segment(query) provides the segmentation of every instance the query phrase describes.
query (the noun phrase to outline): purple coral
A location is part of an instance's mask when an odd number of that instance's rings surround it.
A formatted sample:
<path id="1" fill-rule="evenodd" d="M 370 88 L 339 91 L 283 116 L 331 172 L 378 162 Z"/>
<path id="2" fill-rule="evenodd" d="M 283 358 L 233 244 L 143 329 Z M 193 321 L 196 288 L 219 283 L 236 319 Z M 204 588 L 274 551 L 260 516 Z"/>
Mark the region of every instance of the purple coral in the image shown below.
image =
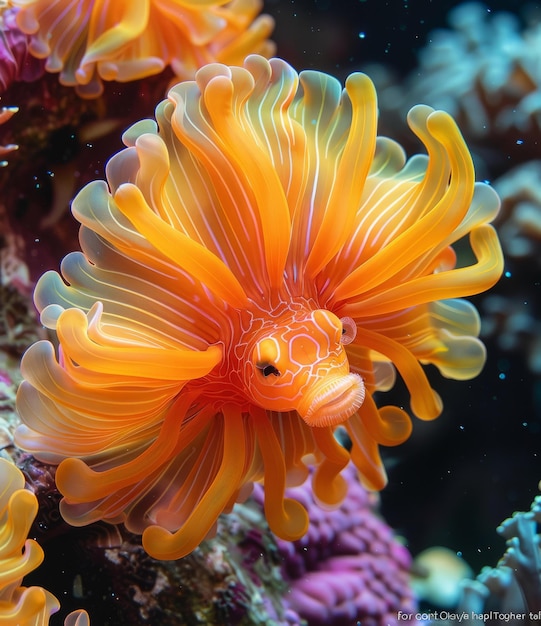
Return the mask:
<path id="1" fill-rule="evenodd" d="M 287 489 L 287 496 L 300 502 L 309 510 L 310 526 L 308 533 L 299 540 L 291 543 L 277 538 L 278 548 L 283 560 L 284 577 L 290 583 L 286 599 L 290 607 L 311 625 L 350 625 L 359 621 L 365 626 L 385 626 L 398 623 L 398 612 L 414 614 L 417 607 L 409 582 L 410 554 L 394 537 L 392 531 L 375 512 L 376 497 L 365 490 L 359 482 L 355 468 L 351 466 L 343 473 L 349 485 L 347 497 L 339 507 L 333 510 L 322 509 L 315 501 L 309 480 L 299 487 Z M 261 499 L 261 492 L 256 490 L 255 497 Z"/>

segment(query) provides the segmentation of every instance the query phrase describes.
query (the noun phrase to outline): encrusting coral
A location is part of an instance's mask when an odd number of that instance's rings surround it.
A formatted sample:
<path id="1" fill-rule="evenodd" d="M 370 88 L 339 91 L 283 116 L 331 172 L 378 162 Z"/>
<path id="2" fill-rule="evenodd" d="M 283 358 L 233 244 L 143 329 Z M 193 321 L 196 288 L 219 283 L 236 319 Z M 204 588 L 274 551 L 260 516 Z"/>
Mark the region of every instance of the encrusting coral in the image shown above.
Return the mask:
<path id="1" fill-rule="evenodd" d="M 170 65 L 178 79 L 192 78 L 197 69 L 213 61 L 235 64 L 240 63 L 248 53 L 258 53 L 269 56 L 274 52 L 274 45 L 268 39 L 275 22 L 267 15 L 256 17 L 262 6 L 261 0 L 206 0 L 146 0 L 139 2 L 120 0 L 109 2 L 97 0 L 11 0 L 12 5 L 19 8 L 17 23 L 22 32 L 30 36 L 29 50 L 35 57 L 46 60 L 45 67 L 47 71 L 59 73 L 62 85 L 75 86 L 81 97 L 97 97 L 103 89 L 102 81 L 130 81 L 159 73 Z"/>
<path id="2" fill-rule="evenodd" d="M 409 113 L 409 124 L 429 153 L 408 160 L 396 142 L 376 136 L 376 95 L 371 81 L 363 74 L 350 75 L 344 91 L 336 79 L 310 70 L 299 75 L 283 60 L 251 55 L 240 68 L 211 63 L 197 73 L 196 80 L 177 84 L 156 110 L 157 123 L 145 119 L 124 133 L 125 148 L 107 163 L 107 182 L 97 180 L 80 191 L 71 208 L 79 222 L 82 251 L 69 254 L 62 263 L 62 276 L 48 271 L 38 283 L 34 297 L 44 325 L 57 333 L 59 352 L 47 341 L 35 343 L 23 357 L 18 407 L 23 423 L 16 433 L 17 444 L 44 462 L 58 463 L 57 484 L 64 497 L 60 512 L 73 525 L 84 525 L 99 519 L 124 523 L 132 532 L 143 533 L 143 546 L 156 558 L 179 558 L 194 549 L 213 529 L 217 517 L 245 497 L 253 481 L 265 482 L 265 511 L 272 530 L 291 541 L 305 534 L 308 524 L 305 508 L 283 495 L 287 485 L 301 484 L 308 475 L 307 458 L 316 466 L 312 482 L 317 499 L 334 506 L 346 496 L 347 485 L 340 473 L 352 457 L 368 487 L 381 488 L 386 479 L 377 446 L 399 444 L 409 436 L 412 422 L 404 409 L 394 406 L 377 407 L 371 394 L 392 387 L 395 366 L 411 394 L 411 411 L 425 421 L 439 416 L 443 403 L 429 383 L 421 364 L 434 364 L 445 377 L 466 380 L 478 375 L 486 359 L 476 309 L 461 297 L 489 289 L 502 273 L 502 254 L 491 222 L 500 204 L 492 188 L 475 182 L 471 157 L 453 120 L 446 113 L 418 105 Z M 476 262 L 458 268 L 452 243 L 468 235 Z M 333 431 L 342 422 L 352 442 L 351 453 L 337 443 Z"/>
<path id="3" fill-rule="evenodd" d="M 41 587 L 21 587 L 22 578 L 39 566 L 43 559 L 43 551 L 36 541 L 26 538 L 37 511 L 38 505 L 35 495 L 24 487 L 24 475 L 12 462 L 0 457 L 0 623 L 9 626 L 44 626 L 48 624 L 50 615 L 58 611 L 60 605 L 54 596 Z M 65 626 L 88 626 L 90 622 L 86 611 L 76 611 L 66 617 Z"/>

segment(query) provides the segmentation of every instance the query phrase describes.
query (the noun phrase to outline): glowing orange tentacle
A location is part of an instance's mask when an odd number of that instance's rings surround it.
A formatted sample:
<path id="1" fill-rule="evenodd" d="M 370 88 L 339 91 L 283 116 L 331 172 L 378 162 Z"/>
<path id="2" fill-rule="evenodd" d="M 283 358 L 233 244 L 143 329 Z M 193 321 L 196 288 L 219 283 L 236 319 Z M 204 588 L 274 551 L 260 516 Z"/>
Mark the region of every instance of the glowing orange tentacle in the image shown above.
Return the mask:
<path id="1" fill-rule="evenodd" d="M 312 483 L 315 496 L 324 503 L 332 506 L 338 504 L 343 500 L 347 493 L 347 482 L 340 473 L 346 466 L 350 460 L 350 456 L 346 450 L 339 444 L 334 435 L 332 426 L 323 428 L 313 428 L 313 435 L 317 446 L 324 456 L 323 460 L 317 467 L 313 476 Z"/>
<path id="2" fill-rule="evenodd" d="M 146 0 L 135 2 L 120 2 L 116 5 L 121 11 L 121 15 L 116 15 L 115 23 L 104 24 L 107 17 L 109 0 L 95 0 L 88 24 L 88 47 L 81 61 L 81 68 L 117 53 L 119 49 L 139 37 L 146 29 L 149 17 L 150 1 Z"/>
<path id="3" fill-rule="evenodd" d="M 429 420 L 436 418 L 442 410 L 442 403 L 440 397 L 430 386 L 422 367 L 410 351 L 403 345 L 379 333 L 361 327 L 359 334 L 362 338 L 363 346 L 386 356 L 395 364 L 411 394 L 411 406 L 413 411 L 420 419 Z"/>
<path id="4" fill-rule="evenodd" d="M 437 242 L 458 227 L 465 215 L 473 197 L 474 185 L 474 172 L 472 160 L 462 137 L 453 119 L 447 114 L 441 111 L 434 111 L 427 120 L 427 126 L 432 135 L 438 139 L 446 147 L 452 173 L 448 189 L 445 194 L 430 211 L 389 243 L 347 276 L 336 289 L 334 295 L 335 301 L 352 298 L 392 280 L 397 267 L 402 268 L 413 262 L 423 253 L 430 242 Z"/>
<path id="5" fill-rule="evenodd" d="M 88 338 L 88 319 L 84 312 L 78 309 L 67 309 L 60 315 L 57 325 L 57 333 L 65 355 L 80 365 L 96 372 L 140 377 L 145 379 L 154 377 L 165 380 L 188 380 L 207 375 L 222 359 L 222 349 L 218 346 L 211 346 L 205 351 L 197 351 L 146 347 L 133 345 L 101 345 Z"/>
<path id="6" fill-rule="evenodd" d="M 306 270 L 312 278 L 330 261 L 344 244 L 352 229 L 363 190 L 364 184 L 371 165 L 375 149 L 377 121 L 377 98 L 372 81 L 364 74 L 356 73 L 349 76 L 346 82 L 346 90 L 351 100 L 352 118 L 347 141 L 343 149 L 325 213 L 320 227 L 306 263 Z"/>
<path id="7" fill-rule="evenodd" d="M 223 418 L 225 422 L 222 461 L 218 472 L 210 487 L 204 494 L 182 527 L 177 531 L 172 533 L 161 527 L 156 525 L 148 527 L 143 533 L 142 540 L 144 549 L 154 558 L 168 560 L 181 558 L 195 549 L 202 539 L 206 536 L 229 501 L 233 492 L 237 490 L 242 480 L 242 476 L 245 465 L 245 457 L 246 445 L 242 413 L 235 406 L 227 405 L 223 409 Z"/>
<path id="8" fill-rule="evenodd" d="M 180 435 L 179 426 L 196 397 L 194 394 L 185 393 L 179 396 L 168 410 L 165 416 L 157 439 L 139 455 L 127 463 L 104 471 L 94 471 L 79 458 L 68 458 L 61 462 L 56 473 L 56 483 L 61 493 L 69 499 L 70 503 L 81 503 L 102 498 L 129 485 L 141 481 L 168 461 L 177 450 Z M 187 445 L 183 435 L 183 445 Z M 201 420 L 197 421 L 202 427 Z"/>
<path id="9" fill-rule="evenodd" d="M 364 416 L 367 410 L 368 405 L 364 405 L 361 409 L 348 420 L 344 425 L 352 441 L 351 458 L 353 462 L 359 471 L 359 477 L 363 485 L 368 489 L 378 491 L 384 488 L 387 482 L 387 476 L 380 456 L 377 442 L 371 437 L 366 428 Z"/>
<path id="10" fill-rule="evenodd" d="M 120 186 L 114 195 L 115 202 L 120 211 L 127 217 L 148 241 L 175 263 L 205 285 L 217 295 L 235 307 L 245 307 L 249 302 L 241 284 L 228 267 L 215 255 L 203 246 L 167 224 L 151 210 L 139 188 L 132 184 L 126 183 Z"/>
<path id="11" fill-rule="evenodd" d="M 283 273 L 288 252 L 291 228 L 289 209 L 283 187 L 276 171 L 269 157 L 244 130 L 233 112 L 233 98 L 236 86 L 225 76 L 215 76 L 207 85 L 203 95 L 205 103 L 216 129 L 223 141 L 229 160 L 237 164 L 240 171 L 244 172 L 255 198 L 255 205 L 253 209 L 257 211 L 261 222 L 265 252 L 266 263 L 270 284 L 274 287 L 281 287 L 283 280 Z"/>
<path id="12" fill-rule="evenodd" d="M 386 406 L 379 409 L 376 405 L 372 396 L 368 395 L 365 401 L 366 406 L 363 411 L 363 423 L 368 434 L 380 445 L 391 446 L 399 445 L 408 439 L 412 431 L 412 423 L 410 418 L 404 410 L 394 406 Z"/>
<path id="13" fill-rule="evenodd" d="M 254 420 L 255 431 L 264 465 L 265 500 L 264 505 L 265 515 L 272 531 L 282 538 L 291 541 L 298 539 L 304 535 L 308 529 L 309 522 L 307 512 L 299 502 L 285 497 L 286 475 L 283 454 L 271 422 L 263 409 L 254 406 L 252 412 Z"/>
<path id="14" fill-rule="evenodd" d="M 346 303 L 340 311 L 354 317 L 364 317 L 380 315 L 435 301 L 477 294 L 488 289 L 498 281 L 503 271 L 504 263 L 503 256 L 496 231 L 491 225 L 483 225 L 472 231 L 470 237 L 472 250 L 478 260 L 475 264 L 467 267 L 449 270 L 419 277 L 386 289 L 373 296 L 367 296 L 358 302 Z"/>

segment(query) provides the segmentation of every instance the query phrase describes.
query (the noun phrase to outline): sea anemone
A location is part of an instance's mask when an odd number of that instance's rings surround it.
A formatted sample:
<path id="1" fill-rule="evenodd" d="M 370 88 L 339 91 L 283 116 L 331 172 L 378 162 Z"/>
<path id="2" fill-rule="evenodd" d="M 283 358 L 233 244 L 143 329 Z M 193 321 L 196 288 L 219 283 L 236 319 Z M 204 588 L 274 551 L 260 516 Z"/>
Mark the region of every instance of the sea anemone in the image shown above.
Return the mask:
<path id="1" fill-rule="evenodd" d="M 38 509 L 37 499 L 32 492 L 24 488 L 25 481 L 22 473 L 12 462 L 0 457 L 0 624 L 24 625 L 48 625 L 50 615 L 58 611 L 60 605 L 53 595 L 41 587 L 21 587 L 21 581 L 24 576 L 38 567 L 44 559 L 43 551 L 36 541 L 26 538 Z M 75 611 L 66 617 L 65 626 L 88 626 L 89 622 L 88 615 L 85 611 Z"/>
<path id="2" fill-rule="evenodd" d="M 455 124 L 448 114 L 420 105 L 410 111 L 409 124 L 429 152 L 407 160 L 400 146 L 388 138 L 376 138 L 377 106 L 373 83 L 362 73 L 351 74 L 344 90 L 335 78 L 315 71 L 295 72 L 285 61 L 250 55 L 240 68 L 214 63 L 199 70 L 195 80 L 175 85 L 156 110 L 156 119 L 137 122 L 122 136 L 126 146 L 106 166 L 107 181 L 90 182 L 74 199 L 71 210 L 80 223 L 81 252 L 72 252 L 62 261 L 61 275 L 49 270 L 38 282 L 34 297 L 44 325 L 55 332 L 60 348 L 45 340 L 32 345 L 23 358 L 18 407 L 23 423 L 16 432 L 16 443 L 46 463 L 59 463 L 56 480 L 62 494 L 61 513 L 71 524 L 82 525 L 103 519 L 143 533 L 143 546 L 156 558 L 176 559 L 190 552 L 211 532 L 219 515 L 247 496 L 253 481 L 265 481 L 265 514 L 274 533 L 288 540 L 299 539 L 308 529 L 305 507 L 284 496 L 286 485 L 302 484 L 314 464 L 313 487 L 317 501 L 334 506 L 346 496 L 347 485 L 340 473 L 351 457 L 368 488 L 382 488 L 386 480 L 377 445 L 397 445 L 409 436 L 412 422 L 404 409 L 394 406 L 377 407 L 373 394 L 393 386 L 395 366 L 411 394 L 411 411 L 423 420 L 436 418 L 443 403 L 429 383 L 422 364 L 434 364 L 445 377 L 463 380 L 477 376 L 485 360 L 476 309 L 461 297 L 490 288 L 502 273 L 502 254 L 491 221 L 500 206 L 496 193 L 486 184 L 475 184 L 471 157 Z M 468 235 L 475 262 L 460 267 L 451 244 Z M 342 423 L 352 441 L 347 451 L 334 435 Z"/>
<path id="3" fill-rule="evenodd" d="M 209 62 L 240 63 L 248 53 L 259 53 L 270 57 L 275 46 L 267 39 L 274 26 L 272 17 L 264 15 L 256 18 L 262 6 L 261 0 L 143 0 L 143 2 L 90 0 L 10 0 L 13 5 L 20 8 L 17 18 L 17 23 L 22 32 L 32 36 L 29 49 L 35 57 L 46 60 L 45 70 L 60 74 L 60 83 L 69 86 L 76 86 L 78 94 L 84 97 L 97 97 L 103 89 L 102 80 L 126 82 L 156 74 L 170 65 L 179 79 L 192 78 L 197 69 Z"/>

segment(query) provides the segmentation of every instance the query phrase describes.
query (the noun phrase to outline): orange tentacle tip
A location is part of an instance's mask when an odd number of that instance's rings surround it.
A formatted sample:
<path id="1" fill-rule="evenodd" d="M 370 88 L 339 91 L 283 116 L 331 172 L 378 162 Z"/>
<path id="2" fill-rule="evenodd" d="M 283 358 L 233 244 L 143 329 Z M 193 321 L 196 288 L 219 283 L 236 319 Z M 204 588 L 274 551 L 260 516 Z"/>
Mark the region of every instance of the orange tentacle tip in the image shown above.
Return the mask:
<path id="1" fill-rule="evenodd" d="M 19 624 L 48 624 L 50 616 L 59 610 L 60 605 L 56 597 L 40 586 L 22 587 L 23 577 L 39 567 L 45 557 L 43 551 L 36 541 L 27 537 L 38 510 L 38 503 L 35 494 L 25 487 L 25 479 L 23 474 L 12 462 L 0 457 L 0 592 L 2 599 L 0 606 L 0 623 L 12 625 Z M 89 626 L 90 622 L 86 611 L 80 610 L 71 613 L 65 618 L 64 626 Z"/>
<path id="2" fill-rule="evenodd" d="M 208 64 L 192 80 L 176 84 L 156 110 L 156 123 L 137 123 L 123 135 L 127 146 L 108 161 L 106 182 L 92 182 L 73 200 L 72 211 L 81 224 L 81 251 L 66 256 L 60 274 L 48 271 L 37 283 L 35 299 L 45 325 L 58 336 L 59 348 L 43 342 L 30 347 L 23 359 L 18 405 L 23 424 L 15 435 L 19 445 L 45 461 L 60 462 L 58 485 L 65 498 L 60 508 L 67 521 L 80 525 L 99 519 L 125 522 L 156 558 L 177 558 L 193 550 L 211 531 L 216 520 L 255 479 L 264 482 L 267 493 L 265 513 L 274 532 L 291 540 L 306 531 L 306 511 L 285 499 L 285 486 L 305 476 L 307 463 L 316 464 L 312 486 L 320 502 L 335 506 L 346 494 L 341 472 L 351 457 L 367 486 L 380 489 L 386 480 L 378 446 L 401 444 L 411 433 L 411 418 L 404 408 L 375 405 L 401 376 L 411 397 L 410 412 L 422 419 L 435 419 L 443 403 L 428 381 L 424 367 L 431 363 L 445 376 L 463 380 L 477 375 L 484 363 L 477 310 L 463 297 L 488 289 L 502 274 L 502 256 L 494 230 L 488 225 L 498 211 L 498 197 L 487 185 L 475 184 L 470 154 L 451 117 L 424 106 L 415 107 L 407 119 L 428 153 L 407 161 L 398 143 L 377 136 L 376 95 L 369 77 L 355 74 L 344 89 L 334 77 L 313 71 L 298 74 L 283 60 L 251 55 L 240 65 Z M 458 266 L 453 244 L 470 234 L 473 263 Z M 333 433 L 342 423 L 352 443 L 343 448 Z M 223 111 L 212 99 L 218 87 L 227 105 Z"/>

